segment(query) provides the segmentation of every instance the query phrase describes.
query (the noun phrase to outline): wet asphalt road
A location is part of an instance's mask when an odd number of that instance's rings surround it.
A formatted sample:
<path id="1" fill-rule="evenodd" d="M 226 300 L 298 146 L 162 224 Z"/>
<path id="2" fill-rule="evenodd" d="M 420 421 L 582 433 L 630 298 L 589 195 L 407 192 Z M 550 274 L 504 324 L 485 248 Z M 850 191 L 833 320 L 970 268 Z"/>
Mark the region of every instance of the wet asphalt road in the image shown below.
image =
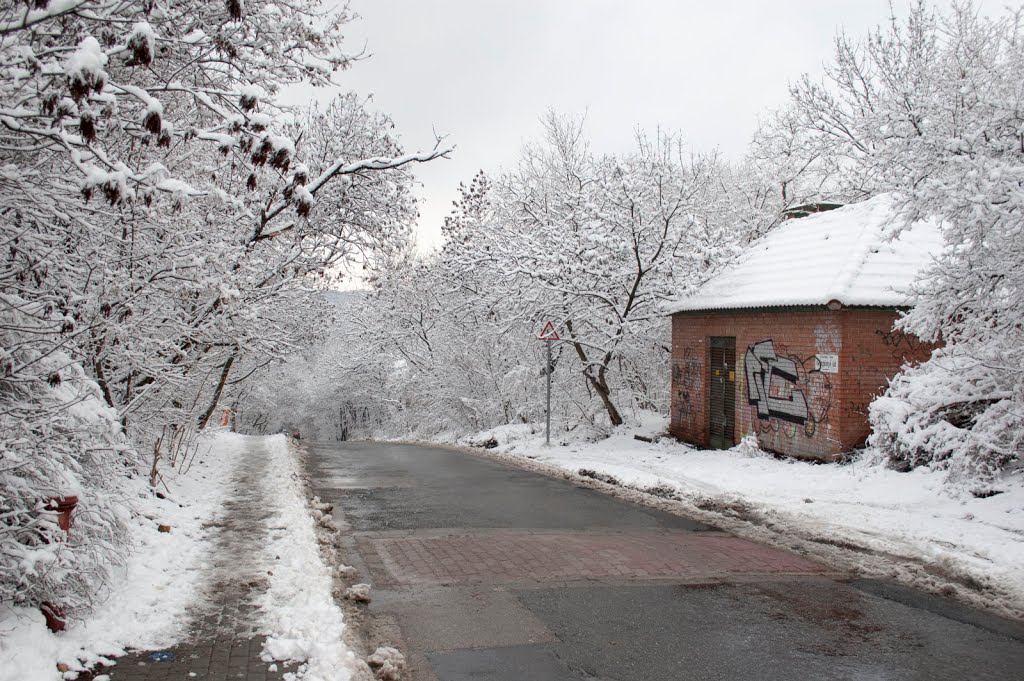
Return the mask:
<path id="1" fill-rule="evenodd" d="M 357 442 L 353 443 L 310 443 L 309 472 L 316 495 L 333 504 L 348 538 L 347 558 L 374 587 L 370 610 L 380 632 L 397 639 L 409 653 L 413 681 L 641 681 L 684 679 L 848 679 L 852 680 L 971 679 L 1024 680 L 1024 626 L 892 584 L 852 579 L 789 553 L 729 536 L 695 521 L 623 502 L 573 484 L 450 450 L 414 446 Z"/>

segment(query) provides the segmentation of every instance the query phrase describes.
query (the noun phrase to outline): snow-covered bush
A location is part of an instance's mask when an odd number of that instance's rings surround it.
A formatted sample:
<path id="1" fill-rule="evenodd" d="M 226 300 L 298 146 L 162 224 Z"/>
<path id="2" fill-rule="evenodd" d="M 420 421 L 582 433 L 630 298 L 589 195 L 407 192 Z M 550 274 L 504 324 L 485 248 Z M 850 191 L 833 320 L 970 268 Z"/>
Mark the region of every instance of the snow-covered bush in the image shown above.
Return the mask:
<path id="1" fill-rule="evenodd" d="M 36 306 L 8 295 L 0 299 L 0 495 L 0 602 L 36 606 L 47 603 L 73 616 L 86 608 L 125 555 L 127 530 L 123 488 L 125 477 L 134 473 L 134 453 L 124 440 L 116 413 L 104 403 L 98 387 L 66 353 L 56 348 L 43 349 L 30 335 L 42 331 L 35 318 L 23 311 Z M 58 525 L 53 499 L 78 496 L 78 505 L 72 515 L 73 526 L 68 536 Z"/>
<path id="2" fill-rule="evenodd" d="M 989 479 L 1015 462 L 1019 462 L 1024 451 L 1024 403 L 1019 376 L 998 366 L 997 361 L 986 361 L 940 349 L 934 352 L 930 360 L 919 366 L 906 369 L 894 379 L 885 393 L 870 405 L 870 419 L 873 429 L 869 442 L 896 468 L 905 470 L 924 465 L 948 469 L 952 480 Z"/>

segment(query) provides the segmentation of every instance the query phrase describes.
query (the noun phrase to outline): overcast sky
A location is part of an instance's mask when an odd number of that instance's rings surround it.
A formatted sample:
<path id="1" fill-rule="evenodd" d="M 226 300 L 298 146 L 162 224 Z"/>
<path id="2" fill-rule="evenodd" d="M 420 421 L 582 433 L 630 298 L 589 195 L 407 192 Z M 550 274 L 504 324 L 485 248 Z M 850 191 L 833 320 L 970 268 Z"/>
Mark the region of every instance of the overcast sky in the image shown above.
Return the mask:
<path id="1" fill-rule="evenodd" d="M 419 166 L 421 217 L 416 240 L 426 250 L 440 242 L 440 226 L 462 181 L 468 182 L 480 168 L 492 172 L 514 164 L 524 141 L 540 135 L 539 115 L 550 108 L 565 114 L 585 114 L 592 146 L 598 151 L 627 151 L 635 128 L 662 127 L 681 134 L 696 152 L 717 148 L 731 158 L 741 158 L 761 114 L 786 102 L 787 84 L 805 72 L 818 76 L 831 56 L 834 36 L 839 29 L 859 37 L 891 15 L 887 0 L 516 0 L 351 0 L 350 7 L 361 17 L 348 26 L 350 52 L 365 48 L 371 56 L 340 76 L 342 88 L 373 96 L 372 105 L 392 116 L 407 151 L 432 146 L 435 130 L 457 147 L 451 159 Z M 992 0 L 980 3 L 987 11 L 998 12 L 1007 2 Z M 894 0 L 897 14 L 905 15 L 909 0 Z"/>

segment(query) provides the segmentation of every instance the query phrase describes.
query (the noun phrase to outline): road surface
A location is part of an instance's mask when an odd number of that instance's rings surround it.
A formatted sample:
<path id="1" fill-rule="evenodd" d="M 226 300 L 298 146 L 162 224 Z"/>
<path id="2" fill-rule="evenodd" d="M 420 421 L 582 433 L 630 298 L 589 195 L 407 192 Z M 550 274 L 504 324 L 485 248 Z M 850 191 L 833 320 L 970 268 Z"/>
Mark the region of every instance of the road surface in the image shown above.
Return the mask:
<path id="1" fill-rule="evenodd" d="M 348 538 L 347 558 L 374 587 L 370 613 L 376 628 L 398 638 L 410 656 L 412 681 L 536 681 L 800 680 L 1024 679 L 1024 624 L 1004 620 L 893 584 L 856 579 L 791 553 L 732 536 L 693 520 L 634 505 L 573 484 L 456 451 L 421 446 L 354 442 L 309 444 L 309 471 L 315 493 L 334 506 Z"/>

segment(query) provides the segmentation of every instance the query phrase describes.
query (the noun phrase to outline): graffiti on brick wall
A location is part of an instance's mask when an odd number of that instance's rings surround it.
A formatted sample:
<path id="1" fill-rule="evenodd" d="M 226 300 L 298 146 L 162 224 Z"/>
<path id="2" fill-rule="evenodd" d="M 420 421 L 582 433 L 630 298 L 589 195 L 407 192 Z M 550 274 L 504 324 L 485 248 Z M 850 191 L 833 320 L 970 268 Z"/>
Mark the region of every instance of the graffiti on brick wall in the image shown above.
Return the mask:
<path id="1" fill-rule="evenodd" d="M 696 409 L 698 408 L 702 387 L 702 364 L 696 357 L 691 348 L 686 348 L 681 359 L 673 366 L 673 377 L 676 388 L 678 418 L 680 422 L 688 421 L 692 422 L 697 416 Z"/>
<path id="2" fill-rule="evenodd" d="M 908 357 L 918 357 L 923 346 L 922 342 L 914 336 L 897 329 L 892 329 L 887 331 L 879 329 L 874 332 L 879 336 L 884 344 L 889 350 L 892 357 L 901 361 Z"/>
<path id="3" fill-rule="evenodd" d="M 747 348 L 744 358 L 747 397 L 754 416 L 754 429 L 760 432 L 788 427 L 793 428 L 802 426 L 805 436 L 813 437 L 821 424 L 826 422 L 831 409 L 832 391 L 830 380 L 820 370 L 814 357 L 803 359 L 787 352 L 783 345 L 777 346 L 772 338 L 752 344 Z"/>

